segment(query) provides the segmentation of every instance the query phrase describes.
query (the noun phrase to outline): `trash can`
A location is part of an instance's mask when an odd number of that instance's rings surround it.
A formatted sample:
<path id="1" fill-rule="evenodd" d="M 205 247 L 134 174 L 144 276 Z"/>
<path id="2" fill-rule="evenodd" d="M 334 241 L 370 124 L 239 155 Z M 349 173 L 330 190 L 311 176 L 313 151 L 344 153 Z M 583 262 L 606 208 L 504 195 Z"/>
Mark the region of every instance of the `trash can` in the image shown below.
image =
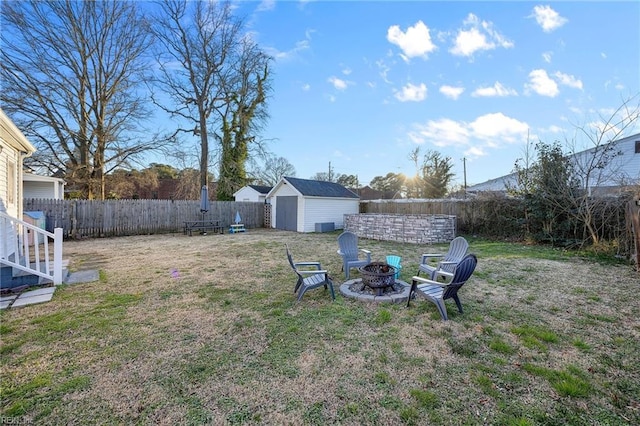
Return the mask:
<path id="1" fill-rule="evenodd" d="M 41 211 L 27 211 L 29 212 L 24 212 L 23 217 L 24 221 L 41 229 L 46 230 L 46 215 Z M 34 244 L 34 236 L 35 232 L 31 229 L 28 229 L 28 242 L 29 246 Z M 38 234 L 38 239 L 37 244 L 42 244 L 44 241 L 44 235 Z"/>
<path id="2" fill-rule="evenodd" d="M 326 222 L 324 223 L 315 223 L 315 232 L 320 233 L 327 232 L 331 232 L 335 230 L 335 224 L 332 222 Z"/>

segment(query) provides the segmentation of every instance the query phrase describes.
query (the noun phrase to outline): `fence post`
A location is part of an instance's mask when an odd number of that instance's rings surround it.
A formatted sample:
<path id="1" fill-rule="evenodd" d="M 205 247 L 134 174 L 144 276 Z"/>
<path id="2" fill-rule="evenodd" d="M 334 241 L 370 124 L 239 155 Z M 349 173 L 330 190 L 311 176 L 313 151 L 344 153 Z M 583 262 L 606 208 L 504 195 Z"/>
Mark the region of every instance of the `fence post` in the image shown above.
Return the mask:
<path id="1" fill-rule="evenodd" d="M 636 270 L 640 273 L 640 199 L 638 200 L 633 200 L 629 201 L 627 212 L 628 212 L 630 222 L 631 226 L 631 233 L 634 244 L 633 245 L 635 249 L 635 258 Z"/>
<path id="2" fill-rule="evenodd" d="M 76 238 L 77 212 L 77 204 L 75 200 L 73 200 L 70 207 L 71 218 L 70 219 L 70 226 L 71 224 L 70 234 L 71 238 Z"/>
<path id="3" fill-rule="evenodd" d="M 63 228 L 54 228 L 54 250 L 53 269 L 54 273 L 53 280 L 54 285 L 62 284 L 62 258 L 63 236 Z"/>

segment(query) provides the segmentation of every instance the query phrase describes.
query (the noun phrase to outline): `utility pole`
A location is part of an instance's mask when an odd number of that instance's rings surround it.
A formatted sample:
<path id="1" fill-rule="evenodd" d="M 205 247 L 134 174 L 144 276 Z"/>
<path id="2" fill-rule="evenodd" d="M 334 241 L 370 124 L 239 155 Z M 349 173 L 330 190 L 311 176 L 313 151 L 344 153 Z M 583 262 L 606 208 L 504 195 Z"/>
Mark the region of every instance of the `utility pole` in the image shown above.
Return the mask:
<path id="1" fill-rule="evenodd" d="M 466 198 L 467 185 L 466 172 L 466 159 L 467 158 L 463 157 L 463 168 L 464 186 L 464 198 Z"/>

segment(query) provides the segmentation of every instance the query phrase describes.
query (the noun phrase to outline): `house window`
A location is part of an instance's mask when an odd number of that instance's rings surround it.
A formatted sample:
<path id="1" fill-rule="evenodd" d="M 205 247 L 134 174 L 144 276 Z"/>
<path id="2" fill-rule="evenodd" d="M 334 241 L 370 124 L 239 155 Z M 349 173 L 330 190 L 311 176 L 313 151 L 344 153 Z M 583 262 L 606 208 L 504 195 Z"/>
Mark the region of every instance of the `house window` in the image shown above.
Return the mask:
<path id="1" fill-rule="evenodd" d="M 640 141 L 636 141 L 635 144 L 635 152 L 636 154 L 640 153 Z"/>

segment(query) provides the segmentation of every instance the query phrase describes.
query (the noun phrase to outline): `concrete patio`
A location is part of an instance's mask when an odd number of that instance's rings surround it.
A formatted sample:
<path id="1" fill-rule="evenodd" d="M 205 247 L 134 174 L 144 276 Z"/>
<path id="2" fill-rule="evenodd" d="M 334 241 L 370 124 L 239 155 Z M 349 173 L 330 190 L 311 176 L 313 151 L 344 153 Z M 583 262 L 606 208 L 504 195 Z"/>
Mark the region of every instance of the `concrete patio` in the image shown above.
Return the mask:
<path id="1" fill-rule="evenodd" d="M 38 288 L 24 291 L 20 293 L 0 296 L 0 310 L 5 309 L 22 307 L 35 304 L 44 303 L 51 300 L 57 287 L 53 286 L 50 287 Z M 68 285 L 98 281 L 99 279 L 99 272 L 96 270 L 88 270 L 84 271 L 79 271 L 68 273 L 66 277 L 63 281 L 63 284 L 70 284 Z"/>

